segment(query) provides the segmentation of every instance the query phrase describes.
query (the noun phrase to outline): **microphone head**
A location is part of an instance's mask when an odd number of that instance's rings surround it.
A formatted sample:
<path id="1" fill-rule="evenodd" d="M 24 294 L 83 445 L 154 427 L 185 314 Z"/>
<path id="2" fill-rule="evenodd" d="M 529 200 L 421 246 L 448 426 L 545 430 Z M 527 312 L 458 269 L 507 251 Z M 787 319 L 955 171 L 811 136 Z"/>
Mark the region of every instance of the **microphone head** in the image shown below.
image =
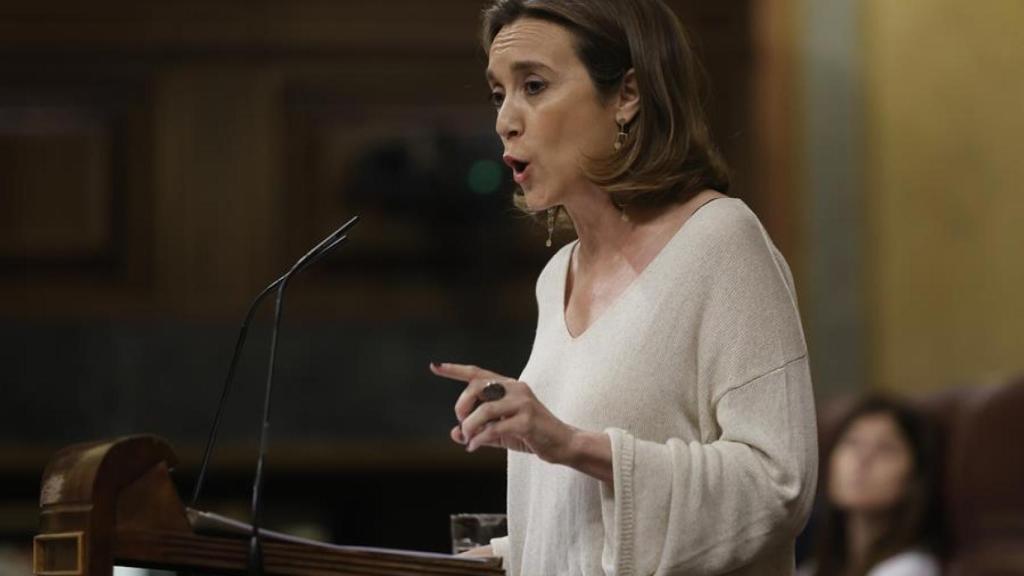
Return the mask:
<path id="1" fill-rule="evenodd" d="M 305 267 L 314 258 L 318 259 L 321 254 L 325 249 L 329 250 L 338 245 L 337 240 L 344 237 L 345 233 L 359 222 L 360 218 L 358 215 L 352 217 L 333 232 L 322 240 L 294 264 L 291 270 L 294 271 Z"/>
<path id="2" fill-rule="evenodd" d="M 299 264 L 295 272 L 302 271 L 318 261 L 324 256 L 329 253 L 335 248 L 346 242 L 348 238 L 346 234 L 335 239 L 330 243 L 325 246 L 318 252 Z"/>

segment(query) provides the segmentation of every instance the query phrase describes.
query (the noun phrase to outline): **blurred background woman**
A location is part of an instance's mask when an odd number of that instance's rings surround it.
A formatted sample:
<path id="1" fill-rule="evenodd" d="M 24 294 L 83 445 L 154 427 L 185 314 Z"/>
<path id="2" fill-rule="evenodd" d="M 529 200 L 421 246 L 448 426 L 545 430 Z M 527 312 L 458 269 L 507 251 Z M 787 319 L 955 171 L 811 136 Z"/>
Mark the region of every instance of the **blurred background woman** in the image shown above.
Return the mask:
<path id="1" fill-rule="evenodd" d="M 902 403 L 882 397 L 868 397 L 855 405 L 840 423 L 823 471 L 824 505 L 822 522 L 812 564 L 800 573 L 817 576 L 934 576 L 941 572 L 937 556 L 941 526 L 938 510 L 938 465 L 936 432 L 924 415 Z"/>

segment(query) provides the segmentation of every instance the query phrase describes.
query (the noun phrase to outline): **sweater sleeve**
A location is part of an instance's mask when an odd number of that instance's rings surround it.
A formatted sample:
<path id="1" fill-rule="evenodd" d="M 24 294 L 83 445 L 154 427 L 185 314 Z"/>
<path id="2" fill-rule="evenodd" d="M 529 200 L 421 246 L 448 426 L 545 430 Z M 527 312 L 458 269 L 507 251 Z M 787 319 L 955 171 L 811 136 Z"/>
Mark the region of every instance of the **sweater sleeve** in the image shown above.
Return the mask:
<path id="1" fill-rule="evenodd" d="M 763 550 L 790 543 L 806 520 L 814 490 L 816 463 L 813 420 L 803 414 L 809 402 L 808 367 L 805 356 L 723 395 L 715 412 L 723 432 L 719 439 L 707 444 L 670 439 L 667 443 L 644 441 L 619 428 L 606 430 L 612 440 L 614 476 L 613 487 L 604 486 L 604 516 L 614 527 L 605 546 L 605 567 L 618 576 L 656 574 L 720 574 L 752 562 Z"/>
<path id="2" fill-rule="evenodd" d="M 712 269 L 702 301 L 707 302 L 698 332 L 698 382 L 708 414 L 700 440 L 671 438 L 663 443 L 637 438 L 629 431 L 607 428 L 612 445 L 614 482 L 602 485 L 602 516 L 607 530 L 602 562 L 607 573 L 616 575 L 723 574 L 757 560 L 762 554 L 790 545 L 805 522 L 813 500 L 817 470 L 816 424 L 809 366 L 788 270 L 756 220 L 746 219 L 729 228 L 729 237 L 712 239 L 719 248 L 708 251 Z M 775 554 L 788 560 L 789 566 L 777 568 L 780 574 L 792 572 L 792 556 Z"/>

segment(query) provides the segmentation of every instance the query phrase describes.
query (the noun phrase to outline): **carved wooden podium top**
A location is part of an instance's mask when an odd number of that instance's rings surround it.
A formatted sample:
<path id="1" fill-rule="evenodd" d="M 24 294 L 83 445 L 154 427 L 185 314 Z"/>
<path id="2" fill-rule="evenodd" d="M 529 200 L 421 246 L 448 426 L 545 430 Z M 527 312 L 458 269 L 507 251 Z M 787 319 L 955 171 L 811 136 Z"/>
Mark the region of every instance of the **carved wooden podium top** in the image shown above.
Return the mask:
<path id="1" fill-rule="evenodd" d="M 239 537 L 202 535 L 196 531 L 169 475 L 178 461 L 167 442 L 156 436 L 142 435 L 101 442 L 72 445 L 58 452 L 44 470 L 40 498 L 40 533 L 34 541 L 34 573 L 38 576 L 111 576 L 113 565 L 150 567 L 210 574 L 245 574 L 247 566 L 248 540 Z M 467 559 L 438 554 L 347 547 L 287 538 L 263 530 L 264 572 L 267 576 L 397 576 L 426 575 L 479 576 L 504 574 L 498 559 Z"/>

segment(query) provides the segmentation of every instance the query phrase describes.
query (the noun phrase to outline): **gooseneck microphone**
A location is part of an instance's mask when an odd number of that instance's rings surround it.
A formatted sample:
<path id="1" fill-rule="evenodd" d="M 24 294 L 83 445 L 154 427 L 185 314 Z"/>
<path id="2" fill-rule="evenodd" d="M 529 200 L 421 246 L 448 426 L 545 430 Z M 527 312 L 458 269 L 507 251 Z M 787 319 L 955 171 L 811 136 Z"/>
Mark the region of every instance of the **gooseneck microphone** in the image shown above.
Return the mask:
<path id="1" fill-rule="evenodd" d="M 264 463 L 269 435 L 270 406 L 272 393 L 272 386 L 279 329 L 282 315 L 285 290 L 292 275 L 301 269 L 305 263 L 301 259 L 281 278 L 277 287 L 274 320 L 272 332 L 265 391 L 263 421 L 260 436 L 260 445 L 252 493 L 252 509 L 251 513 L 252 529 L 249 552 L 249 575 L 263 576 L 263 562 L 261 541 L 259 528 L 262 509 L 261 495 Z M 338 230 L 342 233 L 358 221 L 358 217 L 355 217 Z M 315 249 L 306 255 L 315 254 Z"/>
<path id="2" fill-rule="evenodd" d="M 276 288 L 276 304 L 264 403 L 263 420 L 261 429 L 259 453 L 253 487 L 252 514 L 252 532 L 249 555 L 249 573 L 259 575 L 263 572 L 259 527 L 259 520 L 261 512 L 261 500 L 262 474 L 269 428 L 269 411 L 278 332 L 281 318 L 284 290 L 293 275 L 316 262 L 332 250 L 347 240 L 346 232 L 360 220 L 356 215 L 338 228 L 304 255 L 284 274 L 260 292 L 249 307 L 241 326 L 208 439 L 191 502 L 192 508 L 196 505 L 200 496 L 221 420 L 252 319 L 260 303 Z"/>
<path id="3" fill-rule="evenodd" d="M 227 375 L 222 386 L 221 395 L 205 448 L 201 465 L 191 501 L 190 506 L 195 507 L 200 497 L 213 448 L 215 444 L 224 408 L 229 395 L 243 347 L 246 341 L 249 327 L 259 305 L 268 294 L 285 281 L 293 271 L 301 271 L 318 261 L 333 249 L 348 239 L 344 234 L 360 220 L 356 215 L 325 238 L 299 259 L 290 271 L 274 281 L 256 296 L 249 308 L 241 325 Z"/>

